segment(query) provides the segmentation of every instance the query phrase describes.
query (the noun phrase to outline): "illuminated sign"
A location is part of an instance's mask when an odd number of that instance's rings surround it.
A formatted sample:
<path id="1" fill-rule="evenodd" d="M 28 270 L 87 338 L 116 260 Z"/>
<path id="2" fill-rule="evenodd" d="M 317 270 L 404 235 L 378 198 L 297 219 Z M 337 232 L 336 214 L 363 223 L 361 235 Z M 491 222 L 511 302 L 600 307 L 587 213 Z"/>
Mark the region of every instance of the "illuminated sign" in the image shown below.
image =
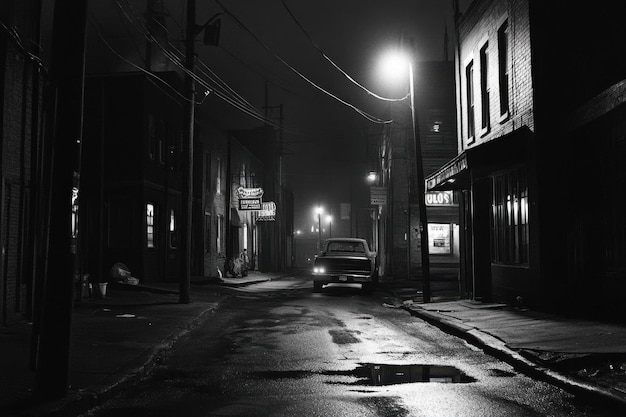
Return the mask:
<path id="1" fill-rule="evenodd" d="M 426 206 L 452 206 L 456 205 L 453 199 L 453 191 L 439 191 L 437 192 L 425 192 L 425 198 Z"/>
<path id="2" fill-rule="evenodd" d="M 258 216 L 256 220 L 259 221 L 275 221 L 276 209 L 276 204 L 273 202 L 264 202 L 263 201 L 261 210 L 259 212 Z"/>
<path id="3" fill-rule="evenodd" d="M 260 199 L 263 195 L 264 192 L 262 188 L 250 188 L 238 187 L 236 190 L 236 194 L 238 198 L 242 199 L 251 198 L 258 198 Z"/>
<path id="4" fill-rule="evenodd" d="M 240 198 L 239 201 L 239 210 L 261 210 L 262 208 L 262 203 L 260 198 Z"/>

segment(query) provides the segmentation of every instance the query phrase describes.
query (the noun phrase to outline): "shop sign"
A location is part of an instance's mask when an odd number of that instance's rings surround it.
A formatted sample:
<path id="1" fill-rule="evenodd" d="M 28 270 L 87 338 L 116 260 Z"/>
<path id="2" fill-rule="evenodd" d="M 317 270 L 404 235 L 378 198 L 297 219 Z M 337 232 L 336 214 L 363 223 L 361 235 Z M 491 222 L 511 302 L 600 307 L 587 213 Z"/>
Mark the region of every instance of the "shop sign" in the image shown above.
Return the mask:
<path id="1" fill-rule="evenodd" d="M 454 206 L 453 195 L 453 191 L 440 191 L 436 192 L 425 192 L 425 200 L 426 206 Z"/>
<path id="2" fill-rule="evenodd" d="M 252 198 L 258 198 L 260 199 L 263 195 L 264 192 L 262 188 L 258 187 L 259 188 L 249 188 L 241 187 L 241 186 L 236 189 L 236 196 L 241 199 Z"/>
<path id="3" fill-rule="evenodd" d="M 387 205 L 387 198 L 386 187 L 382 186 L 370 186 L 370 201 L 371 205 Z"/>
<path id="4" fill-rule="evenodd" d="M 261 210 L 262 206 L 261 202 L 262 203 L 260 198 L 240 198 L 239 201 L 239 210 Z"/>
<path id="5" fill-rule="evenodd" d="M 257 221 L 275 221 L 276 210 L 276 206 L 275 202 L 262 202 L 262 207 L 258 214 Z"/>

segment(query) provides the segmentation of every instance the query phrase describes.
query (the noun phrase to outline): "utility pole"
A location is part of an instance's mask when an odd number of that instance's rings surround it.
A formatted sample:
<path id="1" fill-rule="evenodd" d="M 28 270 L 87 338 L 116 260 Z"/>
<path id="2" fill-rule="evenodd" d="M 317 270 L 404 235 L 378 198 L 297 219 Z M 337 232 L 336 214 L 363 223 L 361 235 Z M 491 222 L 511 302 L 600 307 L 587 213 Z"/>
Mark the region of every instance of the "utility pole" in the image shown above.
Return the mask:
<path id="1" fill-rule="evenodd" d="M 61 398 L 67 395 L 69 376 L 71 329 L 74 289 L 75 256 L 72 252 L 72 195 L 74 186 L 79 187 L 80 157 L 80 144 L 82 140 L 85 55 L 85 39 L 87 0 L 73 1 L 57 0 L 54 7 L 54 25 L 52 39 L 52 54 L 50 73 L 53 86 L 51 94 L 56 96 L 55 108 L 51 112 L 57 111 L 51 137 L 53 141 L 52 172 L 49 206 L 49 238 L 47 268 L 43 285 L 39 334 L 34 345 L 37 362 L 34 395 L 38 400 L 49 400 Z"/>
<path id="2" fill-rule="evenodd" d="M 417 191 L 419 202 L 419 210 L 420 224 L 419 229 L 421 242 L 420 243 L 422 268 L 423 302 L 428 304 L 431 300 L 430 272 L 427 211 L 425 201 L 425 183 L 423 163 L 423 155 L 421 145 L 418 119 L 415 104 L 414 77 L 414 72 L 413 59 L 409 66 L 410 88 L 411 110 L 414 143 L 416 163 Z M 411 48 L 412 53 L 415 48 Z M 409 218 L 409 226 L 410 224 L 410 216 Z"/>
<path id="3" fill-rule="evenodd" d="M 195 61 L 195 50 L 194 45 L 196 33 L 195 15 L 196 5 L 195 0 L 187 0 L 185 64 L 184 92 L 186 96 L 183 129 L 183 153 L 185 160 L 183 167 L 183 175 L 181 237 L 181 268 L 179 302 L 185 304 L 190 302 L 191 255 L 192 237 L 193 191 L 193 152 L 195 109 L 195 85 L 192 77 Z"/>

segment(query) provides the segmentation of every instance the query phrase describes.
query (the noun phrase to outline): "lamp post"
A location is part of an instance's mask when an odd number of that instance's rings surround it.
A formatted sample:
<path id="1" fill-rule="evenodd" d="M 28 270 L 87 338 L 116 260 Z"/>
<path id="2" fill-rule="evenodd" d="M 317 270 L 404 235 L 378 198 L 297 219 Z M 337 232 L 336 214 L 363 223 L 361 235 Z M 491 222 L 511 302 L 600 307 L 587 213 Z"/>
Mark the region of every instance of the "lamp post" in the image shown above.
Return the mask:
<path id="1" fill-rule="evenodd" d="M 390 69 L 396 71 L 400 68 L 408 66 L 409 76 L 409 94 L 412 125 L 413 143 L 415 154 L 417 189 L 419 204 L 420 227 L 419 228 L 421 244 L 422 271 L 423 287 L 423 302 L 428 303 L 431 299 L 430 276 L 429 247 L 428 249 L 428 228 L 427 215 L 425 201 L 425 183 L 423 165 L 423 157 L 421 146 L 419 131 L 419 126 L 415 104 L 414 81 L 414 70 L 412 57 L 398 55 L 396 54 L 384 64 Z M 410 211 L 409 213 L 409 227 L 410 225 Z M 410 243 L 410 234 L 408 237 Z"/>
<path id="2" fill-rule="evenodd" d="M 321 221 L 321 214 L 323 213 L 323 209 L 321 206 L 317 206 L 319 207 L 316 207 L 315 211 L 317 215 L 318 227 L 318 251 L 321 251 L 322 245 L 322 239 L 321 234 L 322 236 Z"/>

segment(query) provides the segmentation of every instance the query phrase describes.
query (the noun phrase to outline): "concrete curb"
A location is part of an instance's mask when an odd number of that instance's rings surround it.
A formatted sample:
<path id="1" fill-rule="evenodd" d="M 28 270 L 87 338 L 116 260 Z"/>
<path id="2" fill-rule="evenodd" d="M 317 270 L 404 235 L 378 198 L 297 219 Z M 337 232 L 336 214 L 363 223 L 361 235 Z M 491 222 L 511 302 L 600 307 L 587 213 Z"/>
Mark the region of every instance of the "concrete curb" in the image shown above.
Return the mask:
<path id="1" fill-rule="evenodd" d="M 595 402 L 609 403 L 626 412 L 626 396 L 614 390 L 578 380 L 538 364 L 522 356 L 518 352 L 507 347 L 504 341 L 492 335 L 457 321 L 445 318 L 438 314 L 427 311 L 420 307 L 416 306 L 403 305 L 402 308 L 411 314 L 446 332 L 462 339 L 491 355 L 511 365 L 517 370 L 536 379 L 549 383 L 574 394 L 584 396 Z"/>

